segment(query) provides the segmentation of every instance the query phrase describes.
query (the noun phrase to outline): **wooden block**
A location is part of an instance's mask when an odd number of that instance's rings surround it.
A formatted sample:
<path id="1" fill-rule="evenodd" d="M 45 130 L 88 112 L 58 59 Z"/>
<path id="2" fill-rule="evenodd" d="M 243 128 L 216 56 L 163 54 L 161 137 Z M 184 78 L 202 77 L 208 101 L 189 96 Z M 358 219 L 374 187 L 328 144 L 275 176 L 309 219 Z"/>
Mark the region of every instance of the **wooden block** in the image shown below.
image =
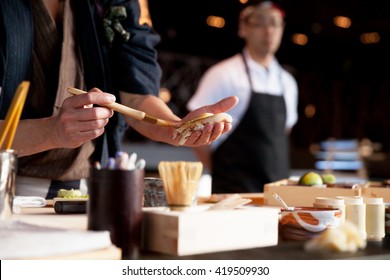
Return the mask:
<path id="1" fill-rule="evenodd" d="M 207 203 L 216 203 L 234 194 L 232 193 L 225 193 L 223 194 L 212 194 L 211 196 L 203 197 L 198 197 L 198 204 Z M 242 198 L 246 198 L 251 199 L 250 205 L 264 205 L 264 193 L 239 193 L 239 194 Z"/>
<path id="2" fill-rule="evenodd" d="M 193 211 L 185 212 L 144 209 L 143 215 L 143 224 L 144 228 L 143 235 L 143 249 L 179 256 L 222 251 L 244 249 L 277 245 L 278 239 L 278 217 L 279 209 L 275 207 L 253 207 L 251 206 L 243 207 L 233 210 L 217 210 L 211 211 L 207 210 L 209 206 L 196 206 Z"/>
<path id="3" fill-rule="evenodd" d="M 264 204 L 267 205 L 280 206 L 277 200 L 273 199 L 272 193 L 276 193 L 285 201 L 288 206 L 299 206 L 312 207 L 316 197 L 325 197 L 348 196 L 358 196 L 362 194 L 361 188 L 352 189 L 350 188 L 336 188 L 322 187 L 302 186 L 294 185 L 294 181 L 286 179 L 275 182 L 270 183 L 264 185 Z"/>

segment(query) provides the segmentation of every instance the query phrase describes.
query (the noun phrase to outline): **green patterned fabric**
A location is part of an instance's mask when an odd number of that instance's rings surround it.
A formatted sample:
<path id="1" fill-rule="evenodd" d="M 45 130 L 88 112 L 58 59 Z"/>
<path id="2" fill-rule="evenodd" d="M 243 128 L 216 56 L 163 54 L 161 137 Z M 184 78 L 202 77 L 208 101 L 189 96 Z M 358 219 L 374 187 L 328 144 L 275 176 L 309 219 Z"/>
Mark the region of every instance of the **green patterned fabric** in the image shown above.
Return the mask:
<path id="1" fill-rule="evenodd" d="M 105 35 L 111 46 L 114 40 L 116 35 L 117 35 L 121 36 L 124 41 L 128 41 L 130 38 L 130 33 L 125 30 L 120 22 L 122 20 L 126 19 L 127 15 L 126 10 L 124 6 L 114 6 L 116 7 L 111 7 L 107 12 L 103 21 L 104 31 L 105 29 Z"/>

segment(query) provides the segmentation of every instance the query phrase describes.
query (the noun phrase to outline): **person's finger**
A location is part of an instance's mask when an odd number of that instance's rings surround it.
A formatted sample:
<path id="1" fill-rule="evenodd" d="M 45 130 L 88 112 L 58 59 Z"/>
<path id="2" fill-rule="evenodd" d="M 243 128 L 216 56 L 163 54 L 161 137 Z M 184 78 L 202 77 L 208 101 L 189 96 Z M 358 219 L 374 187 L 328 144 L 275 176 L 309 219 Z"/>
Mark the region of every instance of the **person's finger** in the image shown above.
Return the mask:
<path id="1" fill-rule="evenodd" d="M 98 129 L 103 128 L 106 126 L 109 120 L 110 119 L 98 119 L 94 120 L 78 122 L 77 130 L 81 132 L 86 132 L 86 131 Z"/>
<path id="2" fill-rule="evenodd" d="M 222 134 L 224 131 L 224 123 L 217 123 L 214 125 L 209 138 L 209 143 L 213 142 L 219 138 Z"/>
<path id="3" fill-rule="evenodd" d="M 101 119 L 106 119 L 112 117 L 113 113 L 113 110 L 103 107 L 95 107 L 91 108 L 85 108 L 82 110 L 77 110 L 78 116 L 78 120 L 81 121 L 87 121 Z"/>
<path id="4" fill-rule="evenodd" d="M 215 114 L 225 112 L 231 109 L 238 104 L 239 100 L 238 97 L 234 96 L 230 96 L 221 100 L 216 103 L 209 105 L 207 105 L 198 109 L 200 111 L 197 113 L 211 113 Z"/>
<path id="5" fill-rule="evenodd" d="M 192 142 L 192 145 L 196 146 L 203 145 L 210 143 L 210 138 L 212 134 L 213 129 L 213 125 L 208 124 L 204 126 L 202 130 L 196 131 L 200 133 L 194 135 L 198 137 L 194 138 Z"/>
<path id="6" fill-rule="evenodd" d="M 182 123 L 184 123 L 200 116 L 203 114 L 214 114 L 223 113 L 229 110 L 238 104 L 238 97 L 234 96 L 230 96 L 226 98 L 225 98 L 214 104 L 201 107 L 192 111 L 188 114 L 182 119 Z"/>
<path id="7" fill-rule="evenodd" d="M 103 106 L 110 103 L 115 102 L 116 99 L 114 95 L 106 93 L 104 93 L 100 91 L 90 91 L 90 92 L 83 94 L 67 98 L 64 102 L 66 105 L 71 106 L 77 108 L 84 108 L 84 106 L 88 106 L 92 104 L 95 104 Z"/>
<path id="8" fill-rule="evenodd" d="M 225 133 L 231 130 L 232 128 L 232 124 L 230 123 L 224 123 L 223 132 L 221 133 Z"/>
<path id="9" fill-rule="evenodd" d="M 103 134 L 105 129 L 104 127 L 100 127 L 95 129 L 90 129 L 83 131 L 81 131 L 74 126 L 70 127 L 69 126 L 65 126 L 59 131 L 54 132 L 54 134 L 56 134 L 58 142 L 59 142 L 61 146 L 69 148 L 74 148 L 79 146 L 85 142 L 96 138 Z"/>
<path id="10" fill-rule="evenodd" d="M 104 133 L 105 129 L 103 126 L 102 128 L 94 129 L 93 130 L 81 131 L 77 133 L 77 137 L 74 138 L 74 143 L 80 143 L 77 145 L 79 145 L 85 142 L 96 138 L 100 136 Z M 70 142 L 71 143 L 72 143 L 71 139 Z"/>

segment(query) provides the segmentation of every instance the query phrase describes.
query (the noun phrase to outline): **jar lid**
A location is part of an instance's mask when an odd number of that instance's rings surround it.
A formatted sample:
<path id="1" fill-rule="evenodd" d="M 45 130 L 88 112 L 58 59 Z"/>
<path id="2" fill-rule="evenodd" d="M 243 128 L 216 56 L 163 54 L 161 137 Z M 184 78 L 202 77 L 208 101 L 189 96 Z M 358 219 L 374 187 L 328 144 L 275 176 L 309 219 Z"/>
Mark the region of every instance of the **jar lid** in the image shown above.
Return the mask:
<path id="1" fill-rule="evenodd" d="M 326 205 L 339 206 L 343 206 L 344 204 L 344 199 L 340 197 L 335 197 L 337 198 L 331 197 L 316 197 L 315 199 L 315 203 L 321 205 Z"/>
<path id="2" fill-rule="evenodd" d="M 384 202 L 383 203 L 383 198 L 381 197 L 364 197 L 364 202 L 367 204 L 383 204 Z"/>
<path id="3" fill-rule="evenodd" d="M 363 197 L 357 196 L 344 196 L 342 197 L 344 200 L 346 205 L 354 205 L 363 204 Z"/>

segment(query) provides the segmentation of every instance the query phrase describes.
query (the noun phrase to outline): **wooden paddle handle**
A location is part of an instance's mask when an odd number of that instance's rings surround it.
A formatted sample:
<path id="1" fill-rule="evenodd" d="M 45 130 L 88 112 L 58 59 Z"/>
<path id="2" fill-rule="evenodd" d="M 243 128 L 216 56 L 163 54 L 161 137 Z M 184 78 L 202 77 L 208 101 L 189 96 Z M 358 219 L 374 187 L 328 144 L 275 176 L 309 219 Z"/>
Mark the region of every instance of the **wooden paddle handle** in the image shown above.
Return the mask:
<path id="1" fill-rule="evenodd" d="M 139 120 L 143 120 L 145 117 L 146 113 L 129 107 L 123 105 L 115 102 L 110 103 L 104 106 L 113 110 L 123 114 L 134 118 Z M 68 87 L 67 90 L 70 93 L 74 95 L 79 95 L 87 93 L 87 92 L 76 88 Z"/>

